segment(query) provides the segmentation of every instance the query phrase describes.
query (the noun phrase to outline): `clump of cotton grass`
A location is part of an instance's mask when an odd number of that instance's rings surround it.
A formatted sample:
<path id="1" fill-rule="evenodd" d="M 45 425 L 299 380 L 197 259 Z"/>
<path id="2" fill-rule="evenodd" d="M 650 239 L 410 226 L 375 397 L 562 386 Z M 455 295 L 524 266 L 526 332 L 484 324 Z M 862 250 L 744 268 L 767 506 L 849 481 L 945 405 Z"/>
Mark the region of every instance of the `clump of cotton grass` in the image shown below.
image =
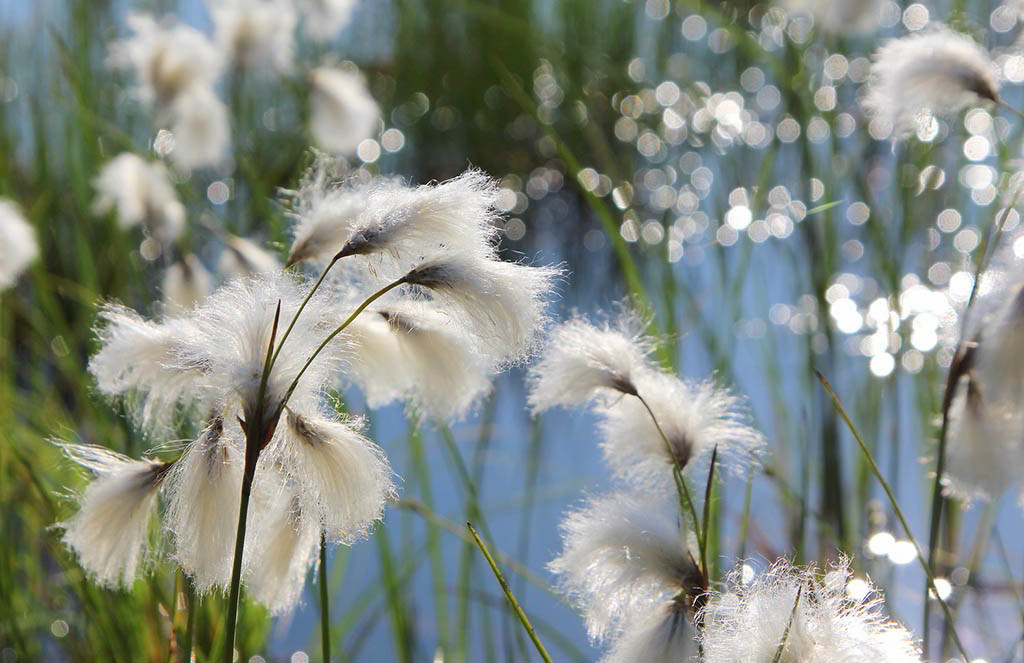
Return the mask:
<path id="1" fill-rule="evenodd" d="M 217 264 L 217 270 L 221 276 L 227 279 L 257 276 L 261 274 L 270 274 L 282 269 L 282 265 L 276 256 L 262 247 L 251 239 L 230 235 L 225 238 L 225 246 Z"/>
<path id="2" fill-rule="evenodd" d="M 563 552 L 548 564 L 548 569 L 557 576 L 559 589 L 570 597 L 584 616 L 589 635 L 597 641 L 613 640 L 627 630 L 634 616 L 672 602 L 680 613 L 693 607 L 692 601 L 704 590 L 693 591 L 703 585 L 694 557 L 689 552 L 689 538 L 675 514 L 633 493 L 619 493 L 590 501 L 580 509 L 568 514 L 560 526 L 563 538 Z"/>
<path id="3" fill-rule="evenodd" d="M 157 501 L 158 492 L 166 474 L 168 464 L 149 460 L 135 460 L 99 446 L 59 443 L 60 447 L 70 459 L 93 474 L 95 478 L 78 498 L 79 510 L 72 518 L 57 525 L 64 530 L 62 541 L 76 553 L 82 566 L 99 584 L 111 587 L 120 585 L 131 586 L 146 555 L 151 520 Z"/>
<path id="4" fill-rule="evenodd" d="M 39 249 L 34 228 L 25 218 L 18 207 L 11 201 L 0 198 L 0 291 L 11 288 L 20 276 L 39 256 Z"/>
<path id="5" fill-rule="evenodd" d="M 636 381 L 640 375 L 653 369 L 649 356 L 653 348 L 653 340 L 645 334 L 646 322 L 624 306 L 622 312 L 614 320 L 595 325 L 578 315 L 558 326 L 549 337 L 542 358 L 530 369 L 529 378 L 530 386 L 529 403 L 535 414 L 554 407 L 583 405 L 603 393 L 637 395 Z"/>
<path id="6" fill-rule="evenodd" d="M 179 315 L 187 312 L 203 302 L 213 289 L 213 277 L 194 254 L 187 254 L 180 260 L 174 263 L 166 269 L 162 281 L 163 303 L 165 312 L 174 315 Z"/>
<path id="7" fill-rule="evenodd" d="M 326 41 L 336 36 L 349 22 L 357 0 L 295 0 L 296 7 L 301 13 L 303 17 L 303 31 L 311 38 L 317 41 Z"/>
<path id="8" fill-rule="evenodd" d="M 93 182 L 97 192 L 92 209 L 97 214 L 115 212 L 119 227 L 126 229 L 142 225 L 146 234 L 167 247 L 181 236 L 185 228 L 185 208 L 178 198 L 166 167 L 159 161 L 150 162 L 135 154 L 126 152 L 115 157 L 105 164 Z"/>
<path id="9" fill-rule="evenodd" d="M 309 74 L 311 89 L 310 101 L 311 105 L 310 128 L 315 144 L 322 149 L 338 155 L 352 155 L 362 141 L 375 136 L 380 120 L 380 108 L 371 95 L 362 74 L 333 67 L 318 67 Z"/>
<path id="10" fill-rule="evenodd" d="M 626 397 L 607 401 L 597 407 L 601 422 L 601 446 L 604 456 L 615 473 L 637 486 L 672 486 L 672 467 L 688 468 L 716 453 L 716 462 L 740 475 L 756 463 L 765 443 L 763 435 L 749 424 L 744 400 L 727 389 L 716 385 L 713 380 L 687 381 L 666 373 L 647 370 L 636 378 L 635 385 L 640 398 Z"/>
<path id="11" fill-rule="evenodd" d="M 187 171 L 199 168 L 220 166 L 229 158 L 231 130 L 227 107 L 217 96 L 211 86 L 192 86 L 176 97 L 161 121 L 170 128 L 173 138 L 169 154 L 170 158 L 179 169 Z"/>
<path id="12" fill-rule="evenodd" d="M 216 42 L 223 53 L 241 67 L 269 68 L 281 72 L 291 71 L 294 47 L 293 35 L 297 17 L 292 3 L 281 0 L 213 0 L 209 6 L 214 25 Z"/>
<path id="13" fill-rule="evenodd" d="M 489 361 L 474 351 L 472 341 L 461 328 L 427 302 L 408 300 L 397 300 L 374 310 L 372 314 L 361 317 L 346 331 L 354 350 L 347 359 L 351 378 L 364 392 L 371 407 L 379 407 L 398 400 L 406 401 L 416 410 L 441 420 L 456 419 L 466 414 L 491 388 L 490 375 L 493 370 Z"/>
<path id="14" fill-rule="evenodd" d="M 887 620 L 881 610 L 883 601 L 874 592 L 863 598 L 853 598 L 845 591 L 852 576 L 848 561 L 844 559 L 822 576 L 814 567 L 799 568 L 782 559 L 747 584 L 741 583 L 741 570 L 734 571 L 730 578 L 733 589 L 726 593 L 712 592 L 699 618 L 704 625 L 699 636 L 705 663 L 773 663 L 833 663 L 837 661 L 848 663 L 920 663 L 920 651 L 911 633 L 899 624 Z M 781 658 L 776 658 L 779 646 L 783 645 Z"/>
<path id="15" fill-rule="evenodd" d="M 999 103 L 1000 80 L 998 70 L 987 51 L 969 37 L 942 25 L 938 25 L 925 31 L 889 41 L 875 53 L 864 106 L 870 115 L 887 123 L 898 137 L 911 133 L 930 117 L 952 114 L 982 99 Z"/>

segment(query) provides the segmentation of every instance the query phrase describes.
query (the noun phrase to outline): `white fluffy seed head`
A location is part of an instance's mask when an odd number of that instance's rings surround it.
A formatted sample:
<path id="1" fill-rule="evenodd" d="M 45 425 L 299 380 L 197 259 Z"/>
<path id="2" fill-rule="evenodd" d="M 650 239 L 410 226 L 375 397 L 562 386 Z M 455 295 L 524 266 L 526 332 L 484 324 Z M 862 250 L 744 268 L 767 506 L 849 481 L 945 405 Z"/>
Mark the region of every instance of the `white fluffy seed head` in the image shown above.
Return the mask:
<path id="1" fill-rule="evenodd" d="M 335 37 L 349 22 L 356 0 L 295 0 L 295 5 L 303 15 L 303 28 L 306 35 L 317 41 L 326 41 Z"/>
<path id="2" fill-rule="evenodd" d="M 11 201 L 0 199 L 0 291 L 10 288 L 27 267 L 39 257 L 39 249 L 34 228 L 25 218 L 17 206 Z"/>
<path id="3" fill-rule="evenodd" d="M 955 113 L 967 105 L 982 99 L 995 101 L 999 99 L 999 74 L 987 51 L 967 36 L 941 25 L 931 29 L 889 41 L 876 52 L 864 104 L 870 114 L 887 122 L 892 126 L 896 135 L 912 133 L 928 115 L 945 115 Z"/>
<path id="4" fill-rule="evenodd" d="M 607 401 L 597 409 L 601 420 L 601 446 L 606 459 L 617 475 L 625 478 L 639 488 L 675 489 L 672 476 L 673 455 L 686 470 L 700 466 L 717 450 L 716 465 L 741 475 L 756 462 L 764 446 L 764 437 L 748 423 L 744 400 L 709 380 L 702 382 L 688 382 L 673 375 L 654 371 L 645 371 L 634 376 L 638 392 L 654 413 L 653 418 L 639 398 L 627 395 Z M 657 427 L 661 428 L 671 447 L 671 455 Z"/>
<path id="5" fill-rule="evenodd" d="M 252 67 L 257 71 L 268 68 L 281 72 L 291 71 L 294 47 L 293 35 L 297 17 L 291 2 L 280 0 L 215 0 L 209 4 L 214 25 L 216 42 L 222 53 L 243 67 Z"/>
<path id="6" fill-rule="evenodd" d="M 229 155 L 231 129 L 227 107 L 217 96 L 212 87 L 207 85 L 192 85 L 176 96 L 161 116 L 161 122 L 169 127 L 173 135 L 173 147 L 170 151 L 170 158 L 179 169 L 186 171 L 207 167 L 215 167 L 225 163 Z"/>
<path id="7" fill-rule="evenodd" d="M 252 240 L 235 236 L 227 236 L 226 245 L 218 262 L 218 272 L 226 279 L 250 277 L 277 272 L 282 269 L 282 265 L 276 256 L 262 247 Z"/>
<path id="8" fill-rule="evenodd" d="M 882 0 L 786 0 L 784 4 L 789 11 L 806 11 L 812 14 L 817 25 L 826 32 L 842 35 L 854 35 L 870 33 L 879 29 L 883 11 L 887 4 Z"/>
<path id="9" fill-rule="evenodd" d="M 531 368 L 529 376 L 530 388 L 529 403 L 535 414 L 553 407 L 581 405 L 604 393 L 632 394 L 636 393 L 635 378 L 643 371 L 652 370 L 649 355 L 653 347 L 653 341 L 643 333 L 647 324 L 629 310 L 624 310 L 614 321 L 596 325 L 577 315 L 556 328 L 548 340 L 541 360 Z"/>
<path id="10" fill-rule="evenodd" d="M 243 471 L 244 442 L 237 425 L 218 416 L 186 450 L 170 471 L 166 480 L 167 501 L 165 527 L 172 534 L 175 559 L 192 578 L 198 591 L 204 593 L 215 587 L 225 587 L 230 581 Z"/>
<path id="11" fill-rule="evenodd" d="M 79 498 L 79 511 L 69 520 L 59 524 L 64 531 L 62 541 L 76 553 L 82 566 L 100 584 L 106 586 L 130 586 L 136 577 L 146 552 L 151 519 L 160 486 L 167 470 L 167 464 L 144 460 L 134 460 L 102 447 L 62 443 L 58 444 L 70 459 L 92 472 L 95 477 Z"/>
<path id="12" fill-rule="evenodd" d="M 390 467 L 382 450 L 358 432 L 355 420 L 336 420 L 317 415 L 299 414 L 289 408 L 286 431 L 279 441 L 280 462 L 293 480 L 302 486 L 301 497 L 305 502 L 304 512 L 318 514 L 328 539 L 350 544 L 366 536 L 373 523 L 382 517 L 386 504 L 397 496 Z"/>
<path id="13" fill-rule="evenodd" d="M 688 551 L 686 534 L 669 510 L 636 495 L 622 493 L 591 501 L 579 510 L 569 513 L 561 524 L 564 551 L 547 566 L 557 576 L 560 589 L 570 597 L 584 614 L 589 634 L 593 639 L 602 640 L 617 635 L 637 612 L 676 598 L 686 587 L 696 568 Z"/>
<path id="14" fill-rule="evenodd" d="M 163 302 L 165 312 L 171 315 L 181 315 L 186 313 L 202 303 L 213 289 L 213 280 L 211 275 L 194 254 L 188 254 L 181 260 L 168 267 L 164 274 L 162 282 Z"/>
<path id="15" fill-rule="evenodd" d="M 133 70 L 140 84 L 139 95 L 144 101 L 156 103 L 159 109 L 165 107 L 185 90 L 196 85 L 211 86 L 219 76 L 224 62 L 220 52 L 202 33 L 188 26 L 169 20 L 159 22 L 150 14 L 131 13 L 126 22 L 135 35 L 116 42 L 111 48 L 110 65 Z"/>
<path id="16" fill-rule="evenodd" d="M 682 661 L 689 661 L 697 649 L 694 630 L 685 612 L 677 601 L 667 601 L 649 607 L 631 617 L 626 627 L 613 641 L 607 654 L 601 659 L 601 663 L 678 663 Z"/>
<path id="17" fill-rule="evenodd" d="M 517 263 L 455 255 L 427 261 L 407 274 L 404 282 L 427 290 L 438 307 L 464 327 L 475 340 L 480 354 L 491 358 L 496 366 L 513 365 L 525 360 L 537 350 L 547 321 L 547 305 L 554 293 L 554 281 L 562 274 L 558 267 L 536 267 Z"/>
<path id="18" fill-rule="evenodd" d="M 331 67 L 320 67 L 312 71 L 309 78 L 311 86 L 311 132 L 316 145 L 329 152 L 340 155 L 352 155 L 363 140 L 371 138 L 376 134 L 380 118 L 380 108 L 370 93 L 363 76 L 358 73 Z"/>
<path id="19" fill-rule="evenodd" d="M 185 208 L 179 200 L 165 166 L 159 162 L 149 162 L 135 154 L 126 152 L 115 157 L 105 164 L 94 182 L 97 193 L 92 210 L 99 215 L 114 211 L 120 227 L 127 228 L 142 225 L 148 235 L 165 245 L 171 244 L 180 237 L 185 228 Z"/>
<path id="20" fill-rule="evenodd" d="M 898 624 L 887 620 L 881 612 L 882 601 L 874 591 L 860 601 L 847 595 L 846 587 L 852 576 L 847 559 L 840 560 L 832 570 L 822 576 L 814 567 L 804 568 L 793 567 L 783 558 L 746 585 L 739 583 L 741 570 L 734 571 L 732 577 L 735 589 L 728 593 L 712 592 L 702 615 L 704 628 L 700 636 L 705 662 L 710 663 L 759 663 L 773 661 L 792 617 L 792 625 L 785 640 L 781 663 L 877 663 L 920 663 L 920 652 L 911 633 Z"/>

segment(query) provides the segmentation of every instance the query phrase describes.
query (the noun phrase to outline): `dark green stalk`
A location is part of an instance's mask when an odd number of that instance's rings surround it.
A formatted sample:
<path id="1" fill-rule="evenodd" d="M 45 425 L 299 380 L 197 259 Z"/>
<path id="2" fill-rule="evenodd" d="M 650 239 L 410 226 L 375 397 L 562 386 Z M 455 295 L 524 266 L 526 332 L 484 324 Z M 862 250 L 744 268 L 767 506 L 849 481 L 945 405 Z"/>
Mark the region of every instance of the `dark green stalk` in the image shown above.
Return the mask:
<path id="1" fill-rule="evenodd" d="M 195 629 L 196 616 L 199 606 L 199 602 L 192 579 L 186 575 L 185 578 L 185 589 L 187 609 L 188 611 L 185 635 L 181 648 L 183 663 L 191 663 Z"/>
<path id="2" fill-rule="evenodd" d="M 327 565 L 328 560 L 325 533 L 321 531 L 319 552 L 320 558 L 319 578 L 320 584 L 320 606 L 322 655 L 324 663 L 330 663 L 330 630 L 328 578 Z"/>
<path id="3" fill-rule="evenodd" d="M 242 483 L 238 522 L 236 533 L 228 609 L 227 628 L 223 658 L 224 663 L 232 663 L 233 658 L 236 624 L 240 592 L 242 562 L 247 520 L 247 513 L 259 450 L 253 450 L 247 435 L 244 473 Z"/>
<path id="4" fill-rule="evenodd" d="M 793 623 L 795 619 L 802 593 L 803 586 L 799 586 L 794 603 L 788 622 L 773 658 L 773 663 L 779 663 L 784 652 Z"/>

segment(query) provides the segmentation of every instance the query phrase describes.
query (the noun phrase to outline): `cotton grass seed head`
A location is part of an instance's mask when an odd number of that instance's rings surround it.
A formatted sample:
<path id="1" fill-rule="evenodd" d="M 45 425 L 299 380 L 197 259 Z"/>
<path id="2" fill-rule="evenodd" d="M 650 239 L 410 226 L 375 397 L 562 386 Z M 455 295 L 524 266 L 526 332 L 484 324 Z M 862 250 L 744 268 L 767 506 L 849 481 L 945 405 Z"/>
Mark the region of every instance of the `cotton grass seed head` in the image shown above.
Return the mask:
<path id="1" fill-rule="evenodd" d="M 18 278 L 39 256 L 39 249 L 34 228 L 25 218 L 18 207 L 11 201 L 0 198 L 0 292 L 14 285 Z"/>
<path id="2" fill-rule="evenodd" d="M 226 239 L 225 247 L 218 262 L 218 272 L 227 279 L 251 277 L 263 274 L 271 274 L 282 269 L 282 265 L 276 256 L 250 239 L 229 235 Z"/>
<path id="3" fill-rule="evenodd" d="M 181 236 L 185 228 L 185 209 L 178 198 L 166 167 L 160 162 L 149 162 L 135 154 L 126 152 L 115 157 L 104 165 L 94 182 L 97 193 L 92 210 L 99 215 L 114 211 L 120 228 L 128 228 L 141 225 L 149 236 L 168 246 Z"/>
<path id="4" fill-rule="evenodd" d="M 291 70 L 294 47 L 293 38 L 297 17 L 291 2 L 280 0 L 213 0 L 210 4 L 210 12 L 214 25 L 216 42 L 222 53 L 242 67 L 249 67 L 287 72 Z"/>
<path id="5" fill-rule="evenodd" d="M 870 114 L 889 123 L 897 136 L 911 133 L 927 115 L 950 115 L 979 100 L 998 101 L 1000 82 L 998 72 L 987 51 L 966 35 L 940 25 L 934 28 L 887 42 L 875 53 L 864 106 Z"/>
<path id="6" fill-rule="evenodd" d="M 783 558 L 746 585 L 739 582 L 741 571 L 735 570 L 731 579 L 734 589 L 726 593 L 713 592 L 703 613 L 703 629 L 700 636 L 705 662 L 710 663 L 772 663 L 789 625 L 780 663 L 878 663 L 920 663 L 920 652 L 911 633 L 901 626 L 886 619 L 881 611 L 883 601 L 874 592 L 859 600 L 847 595 L 846 587 L 852 576 L 848 560 L 840 560 L 833 569 L 822 575 L 813 567 L 805 568 L 795 567 Z"/>
<path id="7" fill-rule="evenodd" d="M 357 0 L 295 0 L 295 4 L 303 17 L 302 25 L 305 33 L 311 38 L 317 41 L 326 41 L 335 37 L 349 22 Z"/>
<path id="8" fill-rule="evenodd" d="M 667 601 L 647 607 L 632 617 L 621 633 L 614 638 L 606 655 L 601 658 L 601 663 L 675 663 L 683 661 L 689 661 L 696 650 L 695 630 L 685 611 L 681 609 L 678 601 Z"/>
<path id="9" fill-rule="evenodd" d="M 563 539 L 563 552 L 548 564 L 549 570 L 557 576 L 559 589 L 573 600 L 584 615 L 590 636 L 598 641 L 616 636 L 638 612 L 674 599 L 690 586 L 696 568 L 687 547 L 687 536 L 672 510 L 630 493 L 621 493 L 594 500 L 566 516 L 560 527 Z"/>
<path id="10" fill-rule="evenodd" d="M 79 509 L 75 516 L 59 525 L 64 531 L 62 541 L 75 552 L 83 568 L 101 585 L 111 587 L 132 585 L 146 554 L 151 519 L 157 500 L 157 495 L 167 469 L 168 464 L 146 460 L 135 460 L 99 446 L 59 443 L 60 447 L 70 459 L 93 474 L 94 478 L 79 498 Z"/>
<path id="11" fill-rule="evenodd" d="M 284 203 L 295 222 L 292 227 L 293 239 L 289 254 L 288 265 L 306 261 L 326 264 L 339 252 L 352 234 L 358 220 L 366 208 L 368 195 L 368 187 L 353 180 L 338 182 L 337 165 L 334 159 L 321 154 L 303 177 L 297 190 L 287 190 L 283 192 Z"/>
<path id="12" fill-rule="evenodd" d="M 203 85 L 193 85 L 177 95 L 161 118 L 161 123 L 169 127 L 173 135 L 173 147 L 170 152 L 170 158 L 179 169 L 186 171 L 200 168 L 221 166 L 229 157 L 231 130 L 227 106 L 217 97 L 212 87 Z"/>
<path id="13" fill-rule="evenodd" d="M 181 315 L 186 313 L 202 303 L 213 290 L 213 279 L 211 275 L 198 258 L 193 254 L 188 254 L 167 268 L 162 279 L 162 286 L 164 310 L 171 315 Z"/>
<path id="14" fill-rule="evenodd" d="M 546 344 L 542 359 L 531 368 L 529 376 L 530 388 L 529 403 L 535 414 L 556 406 L 574 406 L 583 404 L 604 393 L 636 395 L 635 380 L 639 374 L 653 369 L 649 356 L 653 347 L 653 340 L 644 334 L 646 325 L 637 315 L 625 308 L 614 321 L 596 325 L 579 316 L 559 325 L 552 333 Z"/>
<path id="15" fill-rule="evenodd" d="M 372 96 L 361 74 L 333 67 L 318 67 L 308 75 L 311 86 L 311 123 L 310 128 L 315 144 L 322 149 L 337 155 L 351 155 L 356 151 L 360 143 L 376 134 L 380 119 L 380 108 Z"/>

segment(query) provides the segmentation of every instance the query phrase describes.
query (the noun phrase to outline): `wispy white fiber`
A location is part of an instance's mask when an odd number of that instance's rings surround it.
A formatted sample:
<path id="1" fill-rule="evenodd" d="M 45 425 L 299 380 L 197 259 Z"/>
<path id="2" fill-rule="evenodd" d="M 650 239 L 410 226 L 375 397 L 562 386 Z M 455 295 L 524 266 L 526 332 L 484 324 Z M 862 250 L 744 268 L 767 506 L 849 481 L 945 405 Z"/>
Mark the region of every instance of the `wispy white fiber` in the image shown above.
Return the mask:
<path id="1" fill-rule="evenodd" d="M 178 198 L 166 167 L 159 161 L 150 162 L 135 154 L 126 152 L 112 159 L 104 165 L 94 182 L 97 194 L 93 204 L 93 211 L 98 214 L 105 214 L 114 210 L 120 227 L 127 228 L 142 225 L 150 236 L 166 245 L 178 240 L 185 228 L 185 208 Z"/>
<path id="2" fill-rule="evenodd" d="M 326 151 L 340 155 L 350 155 L 355 153 L 360 143 L 376 134 L 380 118 L 380 108 L 370 93 L 362 74 L 332 67 L 319 67 L 311 72 L 309 78 L 311 86 L 311 123 L 310 128 L 315 144 Z"/>
<path id="3" fill-rule="evenodd" d="M 164 308 L 167 313 L 177 315 L 186 313 L 202 302 L 213 291 L 213 279 L 208 271 L 194 254 L 187 254 L 182 259 L 168 267 L 163 276 L 162 287 Z"/>
<path id="4" fill-rule="evenodd" d="M 874 592 L 861 601 L 851 598 L 845 590 L 852 576 L 848 561 L 842 560 L 823 576 L 814 568 L 793 567 L 782 558 L 747 585 L 739 584 L 741 570 L 734 571 L 732 578 L 735 589 L 727 594 L 713 592 L 703 614 L 704 628 L 700 635 L 705 663 L 771 663 L 792 619 L 780 663 L 879 663 L 920 663 L 920 651 L 911 633 L 898 624 L 887 620 L 881 611 L 883 600 Z"/>
<path id="5" fill-rule="evenodd" d="M 11 201 L 0 198 L 0 292 L 14 285 L 18 278 L 39 256 L 39 249 L 34 228 L 25 218 L 18 207 Z"/>
<path id="6" fill-rule="evenodd" d="M 295 0 L 296 6 L 303 15 L 303 30 L 311 38 L 318 41 L 326 41 L 336 37 L 341 30 L 349 23 L 352 12 L 356 4 L 356 0 Z"/>
<path id="7" fill-rule="evenodd" d="M 826 32 L 842 35 L 853 35 L 864 34 L 876 31 L 881 27 L 882 14 L 887 4 L 881 0 L 787 0 L 782 4 L 791 11 L 805 11 L 811 13 L 817 25 Z"/>
<path id="8" fill-rule="evenodd" d="M 680 663 L 697 659 L 693 657 L 697 649 L 694 628 L 690 622 L 686 612 L 678 601 L 665 601 L 646 608 L 631 617 L 626 627 L 612 642 L 607 654 L 601 659 L 601 663 Z"/>
<path id="9" fill-rule="evenodd" d="M 891 124 L 896 135 L 908 134 L 915 130 L 921 120 L 929 115 L 949 115 L 980 99 L 999 100 L 1000 76 L 987 51 L 967 36 L 942 25 L 924 31 L 889 41 L 875 53 L 864 104 L 869 113 Z"/>
<path id="10" fill-rule="evenodd" d="M 282 265 L 276 256 L 252 240 L 246 238 L 234 236 L 227 236 L 225 246 L 218 262 L 218 272 L 227 279 L 256 276 L 262 274 L 273 273 L 282 269 Z"/>
<path id="11" fill-rule="evenodd" d="M 63 542 L 76 553 L 82 566 L 100 584 L 106 586 L 130 586 L 136 577 L 146 554 L 150 522 L 166 467 L 165 463 L 132 459 L 103 447 L 63 443 L 59 445 L 70 459 L 92 472 L 95 477 L 79 498 L 79 510 L 71 519 L 58 525 L 64 530 Z"/>
<path id="12" fill-rule="evenodd" d="M 590 636 L 598 641 L 616 636 L 637 612 L 676 598 L 682 591 L 695 569 L 693 559 L 687 551 L 687 537 L 675 515 L 646 499 L 625 492 L 594 500 L 578 510 L 567 515 L 560 527 L 563 538 L 563 552 L 547 566 L 557 577 L 560 589 L 572 598 L 584 615 Z"/>
<path id="13" fill-rule="evenodd" d="M 601 447 L 607 461 L 617 474 L 631 480 L 637 486 L 674 486 L 672 476 L 673 456 L 684 469 L 697 462 L 707 460 L 717 447 L 716 464 L 740 473 L 758 461 L 758 456 L 765 444 L 763 436 L 749 424 L 744 400 L 725 388 L 715 385 L 713 381 L 689 382 L 667 373 L 648 371 L 636 376 L 637 391 L 653 412 L 653 418 L 639 398 L 627 396 L 609 400 L 597 409 L 601 420 Z M 658 430 L 658 425 L 668 440 L 672 456 Z"/>
<path id="14" fill-rule="evenodd" d="M 224 164 L 229 156 L 231 131 L 227 107 L 217 96 L 212 87 L 195 85 L 188 88 L 176 97 L 162 116 L 162 123 L 168 126 L 173 135 L 173 147 L 170 151 L 170 158 L 178 168 L 186 171 L 206 167 L 215 167 Z"/>
<path id="15" fill-rule="evenodd" d="M 211 0 L 210 11 L 215 30 L 215 39 L 222 52 L 240 66 L 260 70 L 267 68 L 282 72 L 291 71 L 294 47 L 293 38 L 297 17 L 292 3 L 284 0 Z"/>
<path id="16" fill-rule="evenodd" d="M 534 412 L 538 413 L 557 406 L 574 406 L 584 404 L 603 392 L 611 391 L 620 394 L 633 394 L 636 390 L 635 382 L 640 373 L 654 369 L 648 358 L 654 342 L 644 334 L 646 324 L 629 310 L 624 309 L 614 321 L 596 325 L 579 316 L 574 317 L 558 326 L 550 335 L 541 358 L 530 370 L 529 379 L 530 386 L 529 403 Z"/>

